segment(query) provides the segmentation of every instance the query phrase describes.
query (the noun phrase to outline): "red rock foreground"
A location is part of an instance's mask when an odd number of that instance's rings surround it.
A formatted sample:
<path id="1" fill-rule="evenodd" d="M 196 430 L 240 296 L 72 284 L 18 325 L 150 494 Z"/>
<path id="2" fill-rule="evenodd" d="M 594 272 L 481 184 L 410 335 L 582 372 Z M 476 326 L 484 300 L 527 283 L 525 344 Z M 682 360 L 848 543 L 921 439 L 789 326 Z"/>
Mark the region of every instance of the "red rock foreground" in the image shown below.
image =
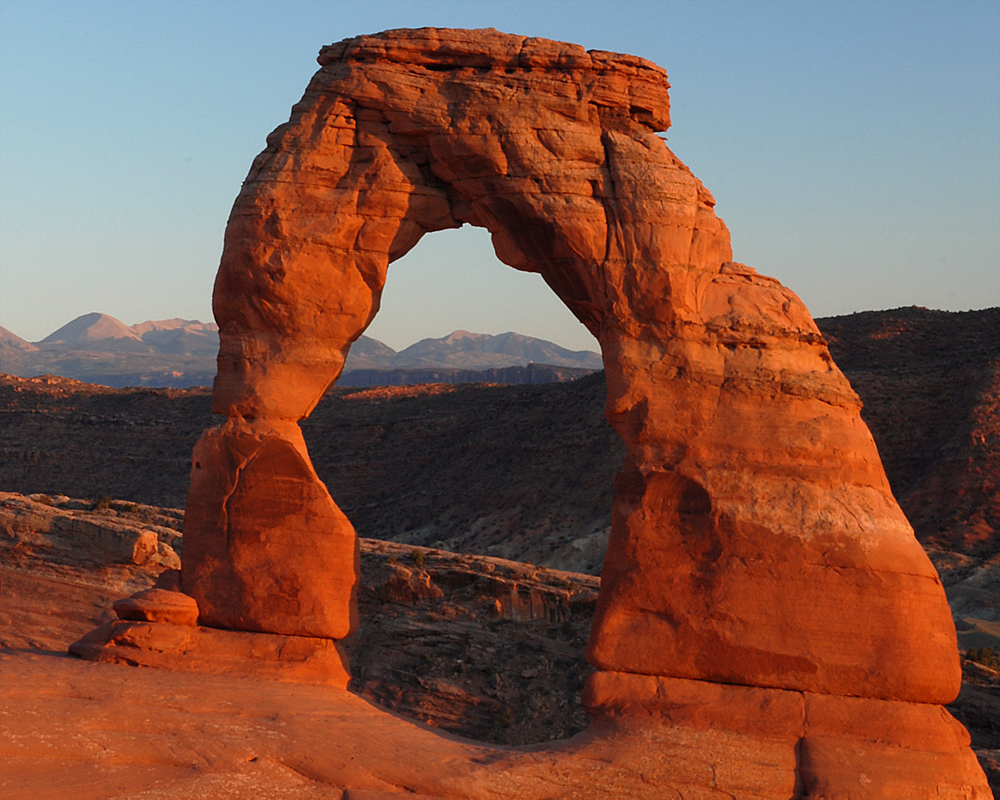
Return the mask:
<path id="1" fill-rule="evenodd" d="M 713 211 L 713 197 L 655 134 L 670 126 L 666 73 L 643 59 L 489 31 L 423 30 L 360 37 L 324 48 L 306 94 L 254 163 L 230 216 L 213 300 L 221 341 L 212 407 L 230 420 L 206 433 L 195 449 L 179 586 L 198 603 L 200 625 L 192 639 L 228 637 L 208 626 L 254 632 L 293 639 L 342 640 L 356 626 L 357 543 L 353 528 L 315 475 L 298 426 L 339 375 L 349 348 L 377 313 L 389 263 L 409 251 L 425 233 L 472 223 L 490 230 L 498 258 L 517 269 L 536 271 L 601 343 L 608 388 L 606 415 L 628 450 L 615 490 L 612 527 L 587 659 L 597 668 L 586 698 L 595 726 L 577 739 L 539 751 L 499 753 L 409 742 L 375 752 L 359 747 L 353 761 L 389 784 L 444 797 L 642 796 L 636 781 L 659 785 L 650 797 L 695 786 L 742 797 L 965 797 L 988 791 L 963 732 L 939 706 L 957 696 L 960 680 L 955 631 L 939 578 L 893 498 L 857 397 L 835 364 L 808 311 L 790 290 L 732 259 L 728 230 Z M 75 647 L 89 657 L 115 657 L 142 640 L 146 651 L 185 653 L 172 623 L 148 623 L 139 635 L 120 625 Z M 700 753 L 728 753 L 719 770 L 703 771 Z M 366 710 L 337 724 L 381 727 Z M 403 735 L 384 722 L 386 743 Z"/>
<path id="2" fill-rule="evenodd" d="M 673 699 L 668 714 L 607 719 L 570 740 L 524 748 L 485 746 L 444 734 L 379 710 L 344 690 L 234 676 L 217 676 L 91 663 L 52 656 L 0 656 L 3 708 L 0 718 L 0 797 L 23 798 L 352 798 L 424 797 L 529 800 L 545 798 L 763 798 L 818 797 L 955 798 L 990 797 L 984 783 L 978 790 L 960 777 L 977 767 L 956 723 L 928 707 L 859 700 L 829 715 L 829 698 L 692 681 L 642 679 L 637 705 L 652 695 L 647 690 L 668 691 Z M 811 728 L 807 716 L 819 712 L 825 721 Z M 870 741 L 858 737 L 859 727 L 867 730 Z"/>
<path id="3" fill-rule="evenodd" d="M 744 797 L 790 796 L 789 786 L 818 784 L 809 765 L 844 752 L 829 746 L 858 724 L 858 704 L 843 707 L 853 715 L 846 723 L 825 713 L 826 728 L 806 732 L 821 697 L 639 676 L 611 676 L 610 681 L 627 681 L 634 708 L 570 742 L 512 749 L 444 736 L 368 706 L 355 697 L 281 669 L 277 674 L 297 680 L 293 686 L 259 678 L 279 661 L 265 659 L 269 635 L 216 631 L 231 644 L 222 654 L 226 676 L 188 672 L 209 666 L 195 649 L 186 649 L 183 672 L 84 663 L 58 655 L 69 642 L 109 614 L 113 597 L 151 583 L 163 566 L 103 547 L 104 532 L 114 532 L 121 517 L 107 516 L 57 537 L 25 530 L 23 510 L 35 508 L 26 498 L 7 496 L 0 527 L 0 797 L 52 798 L 175 797 L 187 798 L 318 797 L 364 796 L 363 790 L 455 797 L 601 796 L 606 792 L 628 797 L 717 796 L 723 789 Z M 440 712 L 466 714 L 468 723 L 484 708 L 488 718 L 464 727 L 488 735 L 489 699 L 474 689 L 479 666 L 502 672 L 539 700 L 550 703 L 565 667 L 538 658 L 542 651 L 517 656 L 532 637 L 563 638 L 591 617 L 597 587 L 586 576 L 540 570 L 510 562 L 423 550 L 369 540 L 363 543 L 362 641 L 349 643 L 354 659 L 369 666 L 357 689 L 369 694 L 372 678 L 383 683 L 377 695 L 393 701 L 401 690 L 463 700 Z M 952 768 L 954 760 L 943 753 L 962 732 L 949 718 L 915 720 L 945 742 L 919 740 L 899 716 L 913 705 L 876 703 L 868 727 L 885 750 L 906 736 L 908 761 L 897 761 L 897 769 L 843 774 L 849 790 L 858 777 L 873 777 L 872 786 L 888 797 L 925 796 L 900 783 L 900 768 L 923 775 L 924 762 Z M 177 593 L 146 589 L 114 605 L 126 617 L 157 617 L 196 634 L 196 628 L 182 624 L 191 602 L 164 602 Z M 435 641 L 454 655 L 454 643 L 471 635 L 483 644 L 504 644 L 491 663 L 481 647 L 464 651 L 465 674 L 447 681 L 458 661 L 441 661 L 440 681 L 412 670 Z M 509 730 L 497 718 L 494 731 L 533 729 L 538 740 L 549 736 L 531 722 L 533 703 L 516 710 Z M 390 646 L 405 652 L 416 638 L 428 641 L 402 658 L 371 645 L 372 630 L 382 630 Z M 120 656 L 156 659 L 170 653 L 125 645 Z M 395 760 L 404 744 L 420 759 L 407 771 Z M 469 677 L 472 695 L 440 693 Z M 672 698 L 670 707 L 647 713 L 656 693 Z M 168 519 L 144 506 L 128 518 Z M 71 521 L 76 502 L 62 498 L 60 516 Z M 238 645 L 256 641 L 256 658 L 241 657 Z M 579 782 L 577 788 L 547 789 L 562 779 Z M 390 664 L 387 674 L 372 673 L 373 660 Z M 599 685 L 591 684 L 587 702 L 599 702 Z M 417 700 L 410 714 L 428 709 Z M 940 796 L 956 796 L 946 783 Z"/>

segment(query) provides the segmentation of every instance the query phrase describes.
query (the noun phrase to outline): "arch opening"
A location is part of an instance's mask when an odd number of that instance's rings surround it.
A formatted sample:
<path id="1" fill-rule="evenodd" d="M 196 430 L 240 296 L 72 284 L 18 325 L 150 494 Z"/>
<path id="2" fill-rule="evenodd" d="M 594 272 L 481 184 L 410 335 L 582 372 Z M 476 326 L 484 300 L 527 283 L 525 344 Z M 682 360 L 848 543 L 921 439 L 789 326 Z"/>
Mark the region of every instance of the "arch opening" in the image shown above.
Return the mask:
<path id="1" fill-rule="evenodd" d="M 571 351 L 589 350 L 599 352 L 600 345 L 549 288 L 538 273 L 513 269 L 497 259 L 488 230 L 472 225 L 464 225 L 458 229 L 425 234 L 407 254 L 389 264 L 378 311 L 365 333 L 399 351 L 423 339 L 444 337 L 456 330 L 493 335 L 512 332 L 552 342 Z"/>
<path id="2" fill-rule="evenodd" d="M 319 468 L 331 455 L 327 440 L 346 436 L 337 426 L 336 398 L 357 393 L 355 381 L 334 385 L 333 396 L 300 423 L 310 451 L 324 454 L 317 461 L 319 475 L 362 536 L 380 538 L 412 545 L 527 561 L 551 568 L 598 574 L 609 534 L 613 479 L 624 459 L 624 445 L 604 418 L 604 376 L 597 374 L 571 386 L 497 387 L 479 391 L 475 405 L 459 400 L 457 409 L 448 408 L 449 396 L 401 397 L 396 404 L 413 410 L 397 411 L 394 405 L 382 405 L 386 417 L 364 421 L 372 434 L 349 436 L 368 464 L 348 459 L 349 446 L 338 447 L 338 471 Z M 471 283 L 484 273 L 494 279 L 482 299 L 485 305 L 516 304 L 526 295 L 545 298 L 536 308 L 562 315 L 561 330 L 580 324 L 536 274 L 513 270 L 495 258 L 487 231 L 474 227 L 445 271 L 434 263 L 443 238 L 460 239 L 464 228 L 425 236 L 408 255 L 389 265 L 382 302 L 365 334 L 379 340 L 378 321 L 401 309 L 385 302 L 397 284 L 401 294 L 410 286 L 437 291 L 445 277 L 441 272 L 469 276 Z M 403 320 L 423 322 L 431 298 L 398 300 L 412 313 Z M 524 359 L 497 353 L 484 353 L 484 364 L 498 368 Z M 354 499 L 378 495 L 403 498 L 390 506 L 374 505 Z M 397 414 L 421 420 L 416 430 L 405 430 L 395 421 Z M 372 465 L 385 464 L 405 451 L 408 457 L 389 470 Z M 493 261 L 487 270 L 465 261 L 470 258 Z M 416 352 L 435 358 L 434 342 Z M 428 328 L 438 338 L 452 331 Z M 530 344 L 515 339 L 511 343 L 516 349 Z M 481 344 L 468 337 L 470 350 Z M 597 344 L 580 325 L 582 335 Z M 470 388 L 460 396 L 474 396 Z"/>

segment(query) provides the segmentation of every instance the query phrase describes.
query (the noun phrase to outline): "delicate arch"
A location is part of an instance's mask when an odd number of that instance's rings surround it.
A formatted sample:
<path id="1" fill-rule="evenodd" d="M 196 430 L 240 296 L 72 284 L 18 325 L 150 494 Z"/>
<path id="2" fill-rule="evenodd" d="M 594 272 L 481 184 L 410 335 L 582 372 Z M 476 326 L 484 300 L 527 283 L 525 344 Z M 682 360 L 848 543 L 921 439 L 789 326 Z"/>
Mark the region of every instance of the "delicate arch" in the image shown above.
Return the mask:
<path id="1" fill-rule="evenodd" d="M 490 31 L 425 30 L 359 37 L 325 48 L 306 94 L 254 163 L 230 216 L 213 302 L 222 337 L 213 408 L 232 420 L 198 444 L 215 477 L 194 479 L 185 527 L 184 582 L 210 623 L 276 630 L 265 603 L 241 588 L 256 571 L 325 576 L 301 582 L 302 608 L 319 608 L 333 573 L 339 612 L 318 617 L 347 619 L 357 561 L 349 555 L 354 530 L 312 492 L 307 516 L 289 520 L 293 541 L 319 540 L 307 557 L 282 546 L 271 530 L 235 537 L 231 519 L 255 526 L 253 513 L 234 514 L 232 497 L 252 506 L 255 498 L 232 489 L 252 454 L 277 447 L 287 463 L 309 463 L 293 422 L 307 415 L 342 369 L 349 347 L 376 315 L 389 262 L 411 248 L 424 233 L 469 223 L 489 229 L 499 259 L 518 269 L 536 271 L 601 342 L 608 383 L 607 417 L 628 446 L 625 466 L 616 486 L 612 533 L 588 658 L 601 670 L 880 698 L 946 703 L 959 682 L 954 632 L 939 581 L 893 498 L 857 401 L 801 301 L 778 283 L 732 261 L 728 232 L 713 212 L 714 198 L 655 134 L 670 125 L 665 71 L 641 59 Z M 296 622 L 286 606 L 280 632 L 338 636 L 351 626 Z M 231 552 L 232 542 L 265 542 L 250 554 Z"/>

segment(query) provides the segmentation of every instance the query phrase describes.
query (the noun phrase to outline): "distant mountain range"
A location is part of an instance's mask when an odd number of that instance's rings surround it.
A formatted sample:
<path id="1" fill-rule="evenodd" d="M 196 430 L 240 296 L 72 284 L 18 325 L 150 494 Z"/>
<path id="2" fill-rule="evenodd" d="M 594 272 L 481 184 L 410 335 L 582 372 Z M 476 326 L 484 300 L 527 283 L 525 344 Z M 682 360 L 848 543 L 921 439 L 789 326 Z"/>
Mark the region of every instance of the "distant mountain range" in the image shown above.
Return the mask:
<path id="1" fill-rule="evenodd" d="M 143 386 L 182 388 L 212 384 L 219 341 L 217 324 L 181 319 L 150 321 L 128 326 L 108 314 L 90 313 L 73 320 L 40 341 L 31 343 L 0 326 L 0 371 L 21 377 L 51 374 L 114 387 Z M 603 368 L 600 354 L 590 351 L 570 351 L 551 342 L 511 332 L 493 335 L 456 331 L 441 339 L 426 338 L 398 352 L 376 339 L 363 336 L 352 345 L 340 386 L 396 385 L 433 382 L 535 383 L 568 380 Z"/>

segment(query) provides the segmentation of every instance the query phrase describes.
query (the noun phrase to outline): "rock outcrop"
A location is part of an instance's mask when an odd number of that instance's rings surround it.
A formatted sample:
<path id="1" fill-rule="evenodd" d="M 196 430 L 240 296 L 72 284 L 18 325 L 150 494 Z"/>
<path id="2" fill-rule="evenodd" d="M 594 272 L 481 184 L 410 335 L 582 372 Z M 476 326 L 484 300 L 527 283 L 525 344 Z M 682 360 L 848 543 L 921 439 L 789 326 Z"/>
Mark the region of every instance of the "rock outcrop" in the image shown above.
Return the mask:
<path id="1" fill-rule="evenodd" d="M 851 796 L 866 780 L 884 789 L 900 777 L 864 764 L 832 770 L 844 780 L 841 794 L 811 778 L 819 730 L 810 724 L 807 741 L 801 715 L 808 699 L 772 690 L 602 672 L 605 681 L 631 680 L 628 714 L 609 713 L 590 731 L 567 742 L 528 747 L 510 747 L 566 737 L 583 729 L 587 718 L 577 698 L 586 668 L 582 654 L 598 589 L 596 579 L 495 560 L 362 539 L 361 626 L 346 643 L 356 692 L 394 711 L 476 740 L 462 741 L 381 711 L 328 684 L 329 675 L 297 669 L 293 660 L 267 664 L 268 645 L 281 637 L 166 624 L 175 649 L 166 635 L 150 642 L 151 625 L 114 624 L 120 632 L 94 655 L 101 659 L 169 668 L 141 669 L 52 658 L 52 653 L 108 618 L 112 602 L 125 589 L 148 589 L 160 568 L 150 562 L 87 567 L 64 562 L 64 552 L 0 539 L 3 602 L 0 613 L 0 668 L 6 712 L 2 717 L 0 795 L 76 797 L 153 791 L 157 796 L 275 797 L 318 790 L 301 776 L 304 769 L 336 796 L 372 784 L 413 797 L 550 798 L 557 779 L 581 798 L 709 796 L 724 792 L 739 798 L 796 797 L 795 786 L 825 788 L 829 796 Z M 853 734 L 852 748 L 865 753 L 904 740 L 911 770 L 924 778 L 961 731 L 934 724 L 917 731 L 898 717 L 849 719 L 852 733 L 884 736 L 882 745 Z M 996 691 L 985 686 L 960 711 L 964 724 L 980 722 L 981 761 L 988 766 L 996 754 L 981 736 L 998 718 Z M 142 600 L 176 594 L 175 572 L 159 573 L 156 595 L 137 591 Z M 276 785 L 249 783 L 247 773 L 277 765 Z M 190 650 L 190 634 L 207 633 L 225 648 Z M 531 599 L 531 620 L 525 615 L 506 599 Z M 149 771 L 151 755 L 176 769 Z M 403 583 L 415 588 L 411 602 L 396 591 Z M 869 704 L 878 713 L 911 704 Z M 670 709 L 649 701 L 669 691 Z M 80 551 L 89 547 L 84 532 L 74 533 Z M 925 796 L 904 789 L 882 796 Z M 917 705 L 925 721 L 933 706 Z"/>
<path id="2" fill-rule="evenodd" d="M 179 549 L 180 533 L 173 526 L 180 527 L 180 520 L 163 516 L 151 507 L 119 502 L 90 503 L 38 494 L 25 497 L 14 493 L 0 492 L 0 536 L 36 548 L 55 551 L 74 563 L 106 564 L 125 563 L 162 568 L 180 567 L 180 560 L 175 549 Z M 124 509 L 120 513 L 112 505 Z"/>
<path id="3" fill-rule="evenodd" d="M 349 348 L 376 315 L 390 262 L 406 253 L 425 233 L 472 223 L 490 230 L 498 257 L 513 268 L 537 272 L 601 343 L 608 385 L 607 417 L 628 448 L 615 493 L 612 526 L 588 657 L 597 670 L 590 706 L 597 719 L 634 718 L 637 676 L 662 678 L 649 702 L 657 714 L 677 705 L 678 680 L 696 682 L 705 719 L 726 719 L 727 704 L 714 685 L 737 685 L 787 733 L 779 744 L 783 797 L 803 788 L 818 796 L 886 797 L 930 793 L 973 793 L 985 785 L 962 735 L 941 735 L 940 705 L 957 695 L 960 679 L 955 633 L 940 581 L 893 497 L 855 395 L 801 301 L 779 283 L 733 261 L 727 229 L 714 213 L 712 196 L 655 134 L 669 126 L 666 74 L 643 59 L 489 31 L 423 30 L 360 37 L 324 48 L 306 94 L 255 161 L 230 217 L 213 301 L 221 342 L 212 405 L 231 421 L 206 433 L 197 447 L 185 529 L 182 588 L 198 601 L 202 622 L 275 634 L 340 638 L 351 631 L 358 560 L 353 531 L 312 470 L 297 426 L 340 374 Z M 898 719 L 900 736 L 849 725 L 858 716 Z M 893 779 L 866 787 L 863 777 L 874 770 Z M 725 729 L 746 736 L 740 721 L 728 719 Z M 801 726 L 783 708 L 804 708 Z"/>

